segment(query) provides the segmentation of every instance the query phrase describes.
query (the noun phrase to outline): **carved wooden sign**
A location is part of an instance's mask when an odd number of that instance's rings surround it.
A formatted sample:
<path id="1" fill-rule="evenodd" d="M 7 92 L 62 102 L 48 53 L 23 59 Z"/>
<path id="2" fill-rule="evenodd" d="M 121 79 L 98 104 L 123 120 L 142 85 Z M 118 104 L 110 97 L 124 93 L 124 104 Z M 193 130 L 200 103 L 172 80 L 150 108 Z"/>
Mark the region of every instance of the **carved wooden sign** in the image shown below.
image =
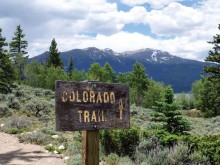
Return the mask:
<path id="1" fill-rule="evenodd" d="M 56 81 L 55 107 L 56 119 L 56 130 L 61 131 L 89 130 L 112 129 L 123 129 L 130 128 L 130 116 L 129 93 L 129 89 L 128 85 L 124 84 L 112 84 L 96 82 L 76 82 Z"/>

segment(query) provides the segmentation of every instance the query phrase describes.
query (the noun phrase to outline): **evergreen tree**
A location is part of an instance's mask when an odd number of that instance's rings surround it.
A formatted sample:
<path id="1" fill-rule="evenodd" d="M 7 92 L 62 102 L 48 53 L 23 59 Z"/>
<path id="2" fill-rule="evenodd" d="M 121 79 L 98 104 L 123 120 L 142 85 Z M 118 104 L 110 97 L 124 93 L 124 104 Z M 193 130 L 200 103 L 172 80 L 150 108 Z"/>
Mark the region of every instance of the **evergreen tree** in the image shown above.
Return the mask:
<path id="1" fill-rule="evenodd" d="M 14 34 L 14 38 L 13 36 L 12 41 L 10 44 L 10 53 L 14 58 L 17 54 L 21 54 L 24 58 L 27 53 L 26 50 L 27 48 L 28 44 L 29 43 L 25 40 L 22 39 L 25 37 L 25 34 L 23 34 L 23 30 L 22 30 L 20 25 L 18 25 Z"/>
<path id="2" fill-rule="evenodd" d="M 219 96 L 217 92 L 218 92 L 217 86 L 207 79 L 208 78 L 203 77 L 202 80 L 197 81 L 193 83 L 192 88 L 192 92 L 195 100 L 196 108 L 197 108 L 202 111 L 205 117 L 211 117 L 216 116 L 220 114 L 219 105 L 219 100 L 217 99 Z"/>
<path id="3" fill-rule="evenodd" d="M 78 71 L 75 67 L 72 71 L 72 74 L 70 78 L 71 81 L 75 81 L 78 82 L 83 81 L 87 79 L 87 75 L 85 71 L 84 70 Z"/>
<path id="4" fill-rule="evenodd" d="M 133 66 L 133 71 L 130 73 L 129 78 L 129 84 L 131 88 L 135 89 L 136 96 L 137 100 L 137 105 L 140 106 L 143 100 L 144 92 L 145 90 L 146 92 L 149 86 L 149 82 L 146 74 L 146 70 L 142 64 L 138 62 L 136 62 Z"/>
<path id="5" fill-rule="evenodd" d="M 144 97 L 143 101 L 142 106 L 146 108 L 150 108 L 151 109 L 156 103 L 158 101 L 162 100 L 164 91 L 165 89 L 162 83 L 154 81 L 155 80 L 149 79 L 149 85 L 148 90 L 144 92 Z"/>
<path id="6" fill-rule="evenodd" d="M 115 82 L 115 72 L 112 68 L 110 64 L 107 62 L 106 62 L 103 68 L 104 70 L 104 82 L 108 82 L 111 83 Z"/>
<path id="7" fill-rule="evenodd" d="M 60 52 L 58 51 L 57 44 L 54 38 L 53 39 L 51 42 L 51 45 L 49 49 L 49 56 L 47 60 L 47 66 L 49 67 L 53 66 L 54 67 L 58 67 L 62 68 L 63 66 L 63 64 L 60 58 Z"/>
<path id="8" fill-rule="evenodd" d="M 161 102 L 156 102 L 156 106 L 154 108 L 156 112 L 153 115 L 153 120 L 156 121 L 162 122 L 164 123 L 163 125 L 165 130 L 173 134 L 184 134 L 191 129 L 190 128 L 188 121 L 180 116 L 181 114 L 178 110 L 179 107 L 177 103 L 174 102 L 174 97 L 173 90 L 171 86 L 169 86 L 165 89 L 164 98 Z"/>
<path id="9" fill-rule="evenodd" d="M 119 72 L 117 77 L 116 78 L 116 82 L 119 83 L 128 83 L 128 76 L 130 72 L 122 73 L 124 72 Z"/>
<path id="10" fill-rule="evenodd" d="M 7 93 L 11 92 L 11 88 L 14 86 L 13 83 L 13 82 L 15 78 L 14 71 L 11 62 L 9 58 L 9 55 L 7 55 L 7 50 L 4 49 L 4 45 L 5 46 L 9 45 L 4 41 L 7 40 L 3 37 L 2 36 L 2 30 L 0 27 L 0 93 Z"/>
<path id="11" fill-rule="evenodd" d="M 207 87 L 209 89 L 206 94 L 212 96 L 209 101 L 210 102 L 215 102 L 215 104 L 210 106 L 207 106 L 211 104 L 205 104 L 205 107 L 201 107 L 203 111 L 207 110 L 209 111 L 213 111 L 210 116 L 215 116 L 220 114 L 220 34 L 215 34 L 217 35 L 213 36 L 213 40 L 208 42 L 209 43 L 213 45 L 214 45 L 212 49 L 212 50 L 209 51 L 209 55 L 206 57 L 205 61 L 212 62 L 216 63 L 210 66 L 206 66 L 204 67 L 204 71 L 207 75 L 208 73 L 207 80 L 212 84 L 206 83 L 204 84 L 208 85 L 204 87 Z M 218 29 L 220 30 L 220 25 L 219 23 Z"/>
<path id="12" fill-rule="evenodd" d="M 70 78 L 72 76 L 73 64 L 73 62 L 72 55 L 69 61 L 69 64 L 67 70 L 67 74 Z"/>
<path id="13" fill-rule="evenodd" d="M 216 34 L 216 36 L 213 36 L 213 41 L 211 41 L 207 42 L 214 45 L 212 49 L 214 49 L 209 51 L 209 55 L 206 57 L 205 61 L 212 62 L 213 62 L 217 65 L 205 66 L 204 68 L 204 72 L 209 74 L 208 79 L 209 80 L 214 83 L 218 83 L 219 85 L 220 81 L 220 34 Z M 219 25 L 219 31 L 220 29 L 220 23 Z M 220 96 L 220 93 L 219 94 Z"/>
<path id="14" fill-rule="evenodd" d="M 25 54 L 27 54 L 26 49 L 28 45 L 28 42 L 22 38 L 26 37 L 25 36 L 25 34 L 23 34 L 23 30 L 22 30 L 20 25 L 18 25 L 15 32 L 11 42 L 10 45 L 10 53 L 12 57 L 13 61 L 15 65 L 15 67 L 17 74 L 17 79 L 20 81 L 25 79 L 25 72 L 24 74 L 25 65 L 27 64 L 28 56 Z"/>
<path id="15" fill-rule="evenodd" d="M 96 62 L 92 64 L 91 65 L 88 72 L 88 80 L 96 81 L 105 82 L 103 81 L 104 79 L 104 71 L 102 67 L 99 63 Z"/>

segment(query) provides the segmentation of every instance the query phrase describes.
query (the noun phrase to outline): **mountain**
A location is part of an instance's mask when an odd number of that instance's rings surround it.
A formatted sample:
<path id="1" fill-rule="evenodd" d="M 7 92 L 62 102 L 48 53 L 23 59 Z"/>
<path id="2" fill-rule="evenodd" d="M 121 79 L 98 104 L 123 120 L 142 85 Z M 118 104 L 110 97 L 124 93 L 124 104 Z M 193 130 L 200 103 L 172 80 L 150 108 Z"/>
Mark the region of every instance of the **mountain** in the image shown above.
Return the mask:
<path id="1" fill-rule="evenodd" d="M 165 82 L 163 84 L 171 84 L 174 89 L 175 93 L 182 92 L 188 92 L 191 90 L 191 86 L 193 82 L 200 79 L 201 72 L 203 71 L 203 68 L 206 63 L 193 60 L 186 59 L 171 55 L 167 52 L 162 51 L 148 48 L 135 51 L 128 51 L 121 53 L 117 53 L 110 49 L 98 49 L 94 47 L 90 47 L 85 49 L 75 49 L 65 52 L 61 52 L 60 57 L 64 63 L 65 67 L 67 67 L 71 56 L 73 59 L 74 67 L 80 70 L 84 69 L 86 72 L 92 63 L 97 62 L 103 66 L 107 62 L 109 63 L 116 72 L 116 73 L 121 72 L 125 72 L 132 71 L 133 65 L 137 60 L 141 62 L 146 68 L 147 73 L 149 77 L 157 81 Z M 38 62 L 45 62 L 48 52 L 42 54 L 34 57 L 28 60 L 31 61 L 35 60 Z"/>
<path id="2" fill-rule="evenodd" d="M 135 51 L 129 51 L 122 53 L 122 56 L 132 59 L 133 59 L 148 63 L 161 64 L 175 64 L 190 63 L 194 63 L 198 61 L 186 59 L 175 56 L 172 55 L 167 52 L 159 50 L 152 49 L 146 48 L 148 49 L 142 49 Z"/>

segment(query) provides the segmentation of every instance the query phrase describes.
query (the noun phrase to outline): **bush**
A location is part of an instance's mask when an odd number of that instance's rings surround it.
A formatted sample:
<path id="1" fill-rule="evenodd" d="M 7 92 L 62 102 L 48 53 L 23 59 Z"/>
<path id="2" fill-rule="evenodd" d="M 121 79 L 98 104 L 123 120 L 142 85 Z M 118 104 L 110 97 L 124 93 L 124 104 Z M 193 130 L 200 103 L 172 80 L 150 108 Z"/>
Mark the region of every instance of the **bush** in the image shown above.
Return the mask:
<path id="1" fill-rule="evenodd" d="M 50 143 L 51 143 L 52 139 L 53 138 L 49 135 L 43 133 L 39 131 L 35 131 L 37 132 L 29 132 L 22 134 L 21 134 L 17 137 L 19 137 L 19 142 L 20 142 L 24 143 L 22 142 L 33 143 L 39 145 L 46 145 Z"/>
<path id="2" fill-rule="evenodd" d="M 35 88 L 34 94 L 36 95 L 34 96 L 42 96 L 43 94 L 43 89 L 39 88 Z"/>
<path id="3" fill-rule="evenodd" d="M 48 126 L 49 127 L 44 127 L 42 130 L 42 132 L 49 135 L 54 135 L 58 133 L 56 132 L 54 127 Z"/>
<path id="4" fill-rule="evenodd" d="M 44 94 L 45 96 L 49 96 L 50 98 L 54 98 L 55 97 L 55 93 L 53 91 L 49 90 L 44 90 Z"/>
<path id="5" fill-rule="evenodd" d="M 15 127 L 11 127 L 9 128 L 5 128 L 4 131 L 5 132 L 9 134 L 18 134 L 24 131 L 22 130 L 24 129 L 19 129 Z"/>
<path id="6" fill-rule="evenodd" d="M 5 122 L 5 124 L 3 128 L 2 128 L 4 132 L 12 134 L 17 134 L 23 132 L 24 130 L 29 128 L 30 124 L 30 120 L 25 116 L 19 116 L 15 114 L 16 115 L 14 115 L 10 118 L 8 118 Z"/>
<path id="7" fill-rule="evenodd" d="M 43 115 L 49 115 L 49 114 L 51 110 L 50 107 L 51 109 L 51 104 L 47 101 L 44 99 L 40 98 L 37 98 L 33 99 L 26 104 L 25 106 L 28 111 L 33 115 L 36 117 L 41 117 Z"/>
<path id="8" fill-rule="evenodd" d="M 6 99 L 6 95 L 5 94 L 1 94 L 0 92 L 0 101 L 5 101 Z"/>
<path id="9" fill-rule="evenodd" d="M 12 113 L 11 109 L 9 109 L 7 105 L 1 104 L 0 105 L 0 117 L 7 117 L 11 115 Z"/>
<path id="10" fill-rule="evenodd" d="M 201 165 L 205 164 L 203 165 L 207 164 L 208 160 L 208 157 L 202 154 L 200 153 L 202 152 L 196 152 L 198 151 L 194 152 L 190 155 L 189 154 L 189 159 L 195 164 L 203 164 Z"/>
<path id="11" fill-rule="evenodd" d="M 170 152 L 168 156 L 168 160 L 170 165 L 182 164 L 182 165 L 186 164 L 190 161 L 188 157 L 189 153 L 188 146 L 188 144 L 186 144 L 179 142 L 181 143 L 179 143 L 172 148 L 171 148 Z"/>
<path id="12" fill-rule="evenodd" d="M 75 155 L 75 156 L 70 158 L 69 160 L 68 158 L 67 164 L 70 165 L 82 165 L 82 161 L 81 154 L 79 154 Z"/>
<path id="13" fill-rule="evenodd" d="M 79 154 L 83 153 L 82 152 L 82 144 L 81 143 L 77 141 L 73 141 L 72 143 L 68 144 L 66 151 L 66 154 L 72 156 Z"/>
<path id="14" fill-rule="evenodd" d="M 4 127 L 7 128 L 11 128 L 24 129 L 29 127 L 30 125 L 30 120 L 25 116 L 19 116 L 15 114 L 13 115 L 12 116 L 12 117 L 7 120 Z"/>
<path id="15" fill-rule="evenodd" d="M 8 103 L 8 107 L 12 109 L 19 110 L 21 107 L 20 102 L 16 99 L 12 99 L 14 100 L 10 100 Z"/>
<path id="16" fill-rule="evenodd" d="M 112 153 L 109 155 L 108 156 L 105 160 L 105 163 L 109 165 L 118 165 L 119 163 L 119 159 L 120 159 L 118 155 L 114 153 Z"/>
<path id="17" fill-rule="evenodd" d="M 12 102 L 15 98 L 15 95 L 11 93 L 12 94 L 8 94 L 6 95 L 6 99 L 8 102 Z"/>
<path id="18" fill-rule="evenodd" d="M 132 165 L 134 164 L 130 158 L 128 157 L 120 157 L 116 154 L 114 153 L 112 153 L 108 155 L 104 160 L 104 164 L 109 165 Z"/>
<path id="19" fill-rule="evenodd" d="M 108 155 L 108 153 L 116 153 L 122 155 L 127 155 L 132 156 L 139 141 L 139 129 L 132 127 L 134 128 L 132 128 L 128 130 L 117 130 L 105 131 L 101 131 L 101 142 L 104 147 L 104 148 Z"/>

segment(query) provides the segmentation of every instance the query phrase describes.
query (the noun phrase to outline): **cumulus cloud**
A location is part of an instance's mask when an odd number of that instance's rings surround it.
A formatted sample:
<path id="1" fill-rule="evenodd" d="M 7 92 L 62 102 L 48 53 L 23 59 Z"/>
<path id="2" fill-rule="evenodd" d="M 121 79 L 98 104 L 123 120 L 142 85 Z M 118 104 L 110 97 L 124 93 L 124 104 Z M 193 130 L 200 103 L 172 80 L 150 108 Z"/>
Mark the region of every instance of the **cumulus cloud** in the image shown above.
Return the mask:
<path id="1" fill-rule="evenodd" d="M 171 3 L 166 7 L 162 10 L 154 10 L 149 13 L 149 23 L 151 27 L 153 33 L 157 34 L 158 35 L 181 35 L 193 28 L 194 28 L 201 25 L 202 24 L 204 20 L 204 16 L 201 12 L 196 9 L 189 7 L 184 6 L 178 3 Z"/>
<path id="2" fill-rule="evenodd" d="M 127 5 L 132 6 L 147 4 L 148 4 L 154 9 L 160 9 L 168 5 L 173 2 L 180 2 L 184 0 L 157 0 L 159 1 L 155 0 L 121 0 L 121 2 Z"/>

